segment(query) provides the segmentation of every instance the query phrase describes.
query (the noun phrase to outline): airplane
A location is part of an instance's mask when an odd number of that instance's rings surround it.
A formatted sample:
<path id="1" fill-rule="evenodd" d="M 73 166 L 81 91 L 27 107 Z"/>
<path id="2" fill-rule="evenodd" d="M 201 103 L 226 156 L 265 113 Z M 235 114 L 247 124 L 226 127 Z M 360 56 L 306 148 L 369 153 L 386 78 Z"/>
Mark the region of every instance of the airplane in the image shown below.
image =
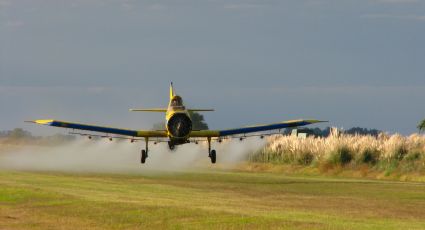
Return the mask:
<path id="1" fill-rule="evenodd" d="M 269 124 L 244 127 L 240 128 L 221 130 L 193 130 L 190 112 L 200 112 L 215 111 L 212 109 L 189 109 L 184 106 L 182 97 L 175 94 L 173 83 L 171 82 L 169 94 L 169 103 L 167 108 L 135 109 L 130 109 L 130 111 L 149 112 L 156 112 L 165 113 L 166 126 L 164 130 L 136 130 L 108 127 L 78 123 L 49 119 L 26 121 L 32 123 L 76 130 L 82 130 L 103 133 L 106 135 L 97 135 L 84 133 L 70 132 L 70 134 L 74 134 L 86 136 L 90 139 L 94 137 L 108 138 L 112 142 L 113 138 L 124 139 L 129 139 L 133 142 L 141 140 L 145 142 L 145 149 L 141 150 L 140 161 L 143 165 L 148 157 L 148 152 L 149 142 L 156 144 L 159 142 L 167 142 L 170 150 L 174 150 L 175 146 L 190 143 L 197 143 L 205 140 L 208 144 L 208 155 L 212 164 L 216 164 L 216 150 L 211 149 L 211 142 L 214 141 L 221 143 L 223 139 L 234 138 L 239 138 L 241 141 L 247 137 L 258 136 L 261 138 L 268 135 L 279 134 L 281 129 L 308 125 L 328 121 L 314 120 L 313 119 L 307 120 L 300 119 L 298 120 L 292 120 Z M 264 133 L 265 131 L 279 130 L 279 133 Z M 120 136 L 109 136 L 111 134 Z"/>

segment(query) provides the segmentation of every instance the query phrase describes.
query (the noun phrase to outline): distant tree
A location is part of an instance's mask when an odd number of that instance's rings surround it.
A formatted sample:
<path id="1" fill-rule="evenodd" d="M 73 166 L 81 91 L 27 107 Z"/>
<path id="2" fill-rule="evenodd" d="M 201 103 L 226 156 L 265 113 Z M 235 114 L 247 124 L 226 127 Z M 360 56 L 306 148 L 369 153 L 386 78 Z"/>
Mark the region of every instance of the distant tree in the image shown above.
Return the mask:
<path id="1" fill-rule="evenodd" d="M 204 119 L 204 116 L 202 114 L 195 112 L 189 112 L 190 116 L 192 120 L 192 125 L 194 130 L 208 130 L 209 128 L 207 124 Z"/>
<path id="2" fill-rule="evenodd" d="M 189 114 L 192 120 L 192 129 L 195 130 L 208 130 L 209 128 L 207 124 L 204 119 L 204 117 L 202 114 L 195 112 L 189 112 Z M 152 130 L 164 130 L 166 129 L 165 122 L 154 123 Z"/>
<path id="3" fill-rule="evenodd" d="M 317 128 L 297 128 L 298 132 L 301 133 L 306 133 L 310 135 L 312 135 L 316 137 L 327 137 L 330 135 L 331 131 L 331 127 L 327 127 L 323 129 Z M 371 129 L 358 127 L 354 127 L 344 131 L 345 134 L 354 135 L 365 135 L 378 136 L 382 131 L 375 129 Z M 293 128 L 289 128 L 284 130 L 283 134 L 287 135 L 291 134 Z"/>
<path id="4" fill-rule="evenodd" d="M 382 131 L 375 129 L 371 129 L 358 127 L 354 127 L 352 128 L 347 130 L 343 133 L 354 135 L 368 135 L 375 136 L 375 137 L 379 135 Z"/>
<path id="5" fill-rule="evenodd" d="M 7 137 L 14 139 L 32 138 L 30 137 L 32 137 L 31 133 L 20 128 L 14 128 L 16 129 L 7 132 Z"/>
<path id="6" fill-rule="evenodd" d="M 425 119 L 423 120 L 419 123 L 417 127 L 419 131 L 420 132 L 421 132 L 425 131 Z"/>

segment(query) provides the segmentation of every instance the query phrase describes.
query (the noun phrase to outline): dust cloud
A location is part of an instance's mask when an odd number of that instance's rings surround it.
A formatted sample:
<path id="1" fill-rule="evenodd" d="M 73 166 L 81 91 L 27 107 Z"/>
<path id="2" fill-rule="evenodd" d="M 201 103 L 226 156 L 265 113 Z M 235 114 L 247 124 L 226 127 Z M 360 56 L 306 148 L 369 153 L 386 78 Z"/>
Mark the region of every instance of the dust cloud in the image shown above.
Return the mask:
<path id="1" fill-rule="evenodd" d="M 140 164 L 140 151 L 144 146 L 144 142 L 129 143 L 129 141 L 111 141 L 103 139 L 98 140 L 78 139 L 67 144 L 59 146 L 48 147 L 38 146 L 23 146 L 11 151 L 0 153 L 0 170 L 20 170 L 43 171 L 76 172 L 85 172 L 100 173 L 104 172 L 113 173 L 136 173 L 170 171 L 181 171 L 213 168 L 222 165 L 231 166 L 242 162 L 246 160 L 248 155 L 253 152 L 264 146 L 266 141 L 253 137 L 243 141 L 235 140 L 230 140 L 219 143 L 214 142 L 212 146 L 217 152 L 217 165 L 211 165 L 207 150 L 208 148 L 206 143 L 194 144 L 187 144 L 179 146 L 174 151 L 170 151 L 166 143 L 153 144 L 149 143 L 149 157 L 144 165 Z"/>

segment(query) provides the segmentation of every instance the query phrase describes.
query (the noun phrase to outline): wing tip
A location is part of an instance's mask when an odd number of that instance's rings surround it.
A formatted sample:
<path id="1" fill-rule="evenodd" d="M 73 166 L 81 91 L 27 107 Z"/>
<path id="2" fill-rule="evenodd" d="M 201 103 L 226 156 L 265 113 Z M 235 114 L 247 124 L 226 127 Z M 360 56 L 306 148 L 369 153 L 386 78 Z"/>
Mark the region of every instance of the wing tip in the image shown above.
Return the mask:
<path id="1" fill-rule="evenodd" d="M 330 121 L 324 120 L 307 120 L 307 122 L 312 123 L 323 123 L 328 122 Z"/>
<path id="2" fill-rule="evenodd" d="M 45 125 L 49 125 L 55 120 L 49 119 L 45 119 L 41 120 L 29 120 L 24 122 L 31 123 Z"/>

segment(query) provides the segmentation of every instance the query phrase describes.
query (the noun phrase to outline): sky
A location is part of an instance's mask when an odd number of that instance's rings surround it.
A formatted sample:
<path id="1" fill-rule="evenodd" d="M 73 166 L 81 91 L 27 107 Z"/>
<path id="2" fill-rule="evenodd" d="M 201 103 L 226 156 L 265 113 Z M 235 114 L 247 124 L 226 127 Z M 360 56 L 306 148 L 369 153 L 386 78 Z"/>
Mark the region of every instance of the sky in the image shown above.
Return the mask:
<path id="1" fill-rule="evenodd" d="M 164 121 L 161 114 L 128 112 L 128 108 L 167 107 L 169 82 L 174 81 L 176 92 L 183 97 L 188 108 L 215 108 L 215 112 L 205 113 L 205 118 L 211 129 L 222 129 L 301 118 L 313 118 L 331 121 L 318 127 L 334 126 L 346 129 L 357 126 L 407 134 L 417 131 L 416 126 L 425 116 L 425 0 L 122 0 L 0 0 L 0 131 L 20 127 L 39 135 L 64 132 L 56 128 L 40 127 L 22 121 L 47 118 L 136 129 L 150 129 L 153 123 Z"/>

